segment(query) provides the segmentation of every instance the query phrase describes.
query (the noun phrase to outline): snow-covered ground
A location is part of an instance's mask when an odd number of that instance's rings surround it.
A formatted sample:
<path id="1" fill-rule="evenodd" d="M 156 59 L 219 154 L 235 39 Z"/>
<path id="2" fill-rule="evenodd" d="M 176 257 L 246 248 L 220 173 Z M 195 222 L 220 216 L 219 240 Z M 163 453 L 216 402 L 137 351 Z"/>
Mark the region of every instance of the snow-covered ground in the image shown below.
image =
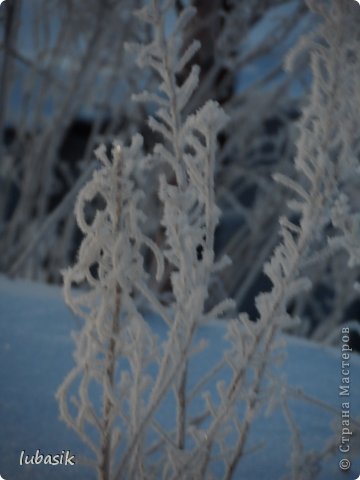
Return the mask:
<path id="1" fill-rule="evenodd" d="M 53 454 L 68 450 L 77 455 L 84 451 L 81 440 L 59 420 L 57 403 L 54 397 L 55 391 L 72 365 L 73 344 L 68 333 L 76 327 L 76 320 L 63 302 L 61 289 L 22 281 L 13 281 L 0 277 L 0 459 L 0 475 L 6 480 L 49 480 L 63 479 L 88 480 L 95 479 L 95 473 L 82 466 L 47 466 L 43 465 L 19 466 L 21 450 L 33 455 L 38 448 L 45 454 Z M 341 376 L 340 365 L 340 349 L 324 348 L 302 340 L 288 339 L 288 353 L 283 372 L 292 387 L 300 388 L 307 394 L 336 409 L 340 408 L 339 384 Z M 244 457 L 235 480 L 280 480 L 288 465 L 290 453 L 290 437 L 287 425 L 280 410 L 275 410 L 269 418 L 261 414 L 253 425 L 249 446 L 262 445 Z M 306 450 L 321 450 L 332 432 L 330 424 L 340 420 L 340 414 L 306 401 L 297 399 L 291 402 L 292 411 L 301 429 Z M 360 473 L 360 451 L 356 451 L 355 438 L 352 453 L 352 468 L 344 474 L 339 468 L 340 452 L 324 462 L 319 480 L 356 479 Z M 225 343 L 218 340 L 223 326 L 215 325 L 205 328 L 201 333 L 213 347 L 198 358 L 192 373 L 195 377 L 201 375 L 203 365 L 221 354 Z M 351 414 L 357 417 L 360 413 L 360 357 L 354 352 L 351 356 Z M 163 412 L 164 419 L 173 407 L 169 405 L 169 412 Z M 161 335 L 162 327 L 160 323 L 156 327 Z"/>

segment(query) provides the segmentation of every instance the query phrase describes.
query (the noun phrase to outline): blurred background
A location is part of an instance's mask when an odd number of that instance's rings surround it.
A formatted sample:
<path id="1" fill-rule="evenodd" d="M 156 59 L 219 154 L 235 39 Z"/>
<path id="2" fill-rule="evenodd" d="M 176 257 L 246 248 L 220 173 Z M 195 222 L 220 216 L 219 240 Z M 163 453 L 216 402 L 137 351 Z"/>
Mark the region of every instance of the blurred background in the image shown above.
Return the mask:
<path id="1" fill-rule="evenodd" d="M 149 153 L 158 139 L 145 123 L 152 107 L 131 100 L 131 95 L 143 90 L 156 91 L 158 80 L 153 72 L 140 69 L 125 47 L 127 42 L 147 43 L 152 33 L 132 14 L 146 0 L 6 0 L 0 7 L 0 130 L 0 272 L 10 278 L 19 277 L 48 283 L 61 284 L 61 270 L 74 262 L 81 237 L 73 213 L 76 195 L 97 167 L 93 151 L 101 142 L 109 146 L 115 138 L 127 144 L 136 131 L 144 136 L 145 153 Z M 217 99 L 231 119 L 220 139 L 216 181 L 217 202 L 223 214 L 216 232 L 216 255 L 226 254 L 234 261 L 213 286 L 213 301 L 228 295 L 234 297 L 238 309 L 256 316 L 254 298 L 259 291 L 270 289 L 270 284 L 261 269 L 278 242 L 278 218 L 288 212 L 286 203 L 290 193 L 274 182 L 272 175 L 278 171 L 296 179 L 293 162 L 297 132 L 296 121 L 311 85 L 309 59 L 306 53 L 298 56 L 291 72 L 284 70 L 284 57 L 300 37 L 313 31 L 318 21 L 317 15 L 309 12 L 304 0 L 176 0 L 167 20 L 170 31 L 176 15 L 191 2 L 199 11 L 185 34 L 185 45 L 197 38 L 203 46 L 193 61 L 201 66 L 201 81 L 186 113 L 193 112 L 208 99 Z M 289 308 L 304 321 L 292 332 L 329 344 L 339 342 L 338 325 L 351 325 L 351 345 L 359 349 L 359 301 L 352 286 L 359 277 L 359 269 L 348 269 L 345 255 L 341 252 L 314 265 L 307 265 L 307 275 L 312 279 L 314 288 L 310 293 L 300 295 Z M 147 197 L 148 232 L 160 246 L 165 242 L 160 224 L 161 209 L 157 198 L 157 171 L 152 177 L 138 180 Z M 166 302 L 170 281 L 165 277 L 160 284 L 153 285 L 162 301 Z M 153 269 L 149 255 L 148 270 Z"/>

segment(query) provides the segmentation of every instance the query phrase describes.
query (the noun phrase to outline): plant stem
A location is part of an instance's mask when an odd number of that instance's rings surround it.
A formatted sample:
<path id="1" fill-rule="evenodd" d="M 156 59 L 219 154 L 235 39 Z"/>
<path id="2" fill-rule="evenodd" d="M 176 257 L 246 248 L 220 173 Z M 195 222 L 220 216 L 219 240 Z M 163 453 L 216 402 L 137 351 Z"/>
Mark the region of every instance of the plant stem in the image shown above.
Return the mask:
<path id="1" fill-rule="evenodd" d="M 186 361 L 183 368 L 180 378 L 179 385 L 177 391 L 177 437 L 176 442 L 179 449 L 182 450 L 185 448 L 185 442 L 186 420 L 186 396 L 187 374 L 187 368 L 188 362 Z"/>
<path id="2" fill-rule="evenodd" d="M 107 392 L 107 388 L 104 389 L 103 414 L 103 428 L 101 434 L 101 445 L 100 450 L 101 454 L 101 458 L 99 466 L 99 480 L 110 480 L 111 460 L 111 442 L 112 422 L 113 402 Z M 111 336 L 106 356 L 106 375 L 108 383 L 113 388 L 116 362 L 115 353 L 116 341 L 116 337 L 119 331 L 119 317 L 121 305 L 121 290 L 119 284 L 116 286 L 115 301 L 115 307 L 112 322 Z"/>

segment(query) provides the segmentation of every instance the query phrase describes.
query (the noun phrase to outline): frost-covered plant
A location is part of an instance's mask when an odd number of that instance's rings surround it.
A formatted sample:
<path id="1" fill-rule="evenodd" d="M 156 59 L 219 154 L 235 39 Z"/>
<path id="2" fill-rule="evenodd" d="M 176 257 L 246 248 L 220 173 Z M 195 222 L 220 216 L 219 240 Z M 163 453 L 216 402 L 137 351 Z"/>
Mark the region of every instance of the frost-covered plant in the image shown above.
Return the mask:
<path id="1" fill-rule="evenodd" d="M 187 363 L 194 348 L 193 337 L 199 326 L 220 315 L 233 306 L 233 302 L 225 300 L 207 312 L 205 306 L 212 274 L 221 268 L 221 264 L 215 263 L 213 244 L 219 212 L 215 204 L 214 184 L 216 137 L 226 121 L 226 117 L 217 104 L 209 101 L 195 115 L 185 116 L 184 111 L 198 84 L 198 69 L 195 65 L 180 86 L 176 77 L 191 60 L 199 45 L 195 41 L 183 51 L 181 39 L 181 33 L 195 13 L 193 8 L 186 8 L 179 17 L 172 32 L 166 38 L 165 31 L 165 19 L 172 2 L 153 1 L 150 6 L 145 7 L 137 14 L 154 28 L 154 40 L 150 45 L 137 47 L 140 65 L 153 67 L 160 78 L 159 92 L 154 93 L 145 92 L 135 97 L 139 100 L 155 102 L 158 106 L 156 113 L 149 120 L 150 127 L 162 136 L 163 142 L 154 146 L 154 155 L 162 162 L 169 165 L 175 178 L 175 186 L 162 174 L 160 178 L 159 197 L 163 204 L 164 212 L 162 221 L 166 237 L 165 255 L 170 269 L 173 300 L 170 306 L 174 317 L 169 325 L 169 339 L 164 345 L 164 352 L 155 381 L 147 411 L 147 417 L 158 406 L 165 393 L 170 386 L 174 389 L 176 408 L 176 431 L 174 445 L 163 460 L 162 475 L 173 475 L 182 468 L 187 455 L 185 446 L 189 435 L 189 420 L 187 412 Z M 121 467 L 126 467 L 134 445 L 134 440 L 129 447 Z"/>
<path id="2" fill-rule="evenodd" d="M 334 328 L 345 319 L 344 311 L 356 297 L 353 285 L 360 272 L 359 265 L 359 168 L 360 149 L 358 112 L 360 107 L 359 84 L 360 61 L 358 57 L 359 45 L 356 23 L 359 13 L 354 4 L 334 1 L 329 9 L 324 2 L 309 2 L 310 6 L 326 19 L 317 31 L 300 41 L 288 60 L 288 67 L 292 68 L 299 57 L 310 50 L 313 84 L 309 105 L 304 107 L 300 128 L 300 137 L 297 145 L 298 153 L 295 164 L 299 176 L 297 184 L 284 180 L 302 198 L 309 198 L 314 204 L 310 213 L 318 215 L 318 219 L 311 228 L 311 245 L 305 250 L 300 267 L 316 284 L 324 285 L 331 293 L 333 299 L 324 300 L 322 296 L 313 295 L 310 299 L 300 298 L 293 308 L 303 317 L 308 307 L 320 312 L 320 321 L 314 333 L 316 338 L 334 335 Z M 288 205 L 295 210 L 293 215 L 310 216 L 298 201 Z M 344 257 L 344 252 L 348 257 L 348 263 Z M 323 311 L 321 303 L 325 304 Z"/>
<path id="3" fill-rule="evenodd" d="M 141 137 L 136 137 L 128 150 L 115 143 L 112 153 L 112 160 L 108 159 L 104 147 L 99 147 L 96 154 L 101 163 L 101 169 L 95 172 L 92 179 L 80 192 L 76 206 L 76 219 L 84 235 L 76 265 L 63 272 L 65 297 L 66 302 L 77 315 L 84 319 L 83 329 L 75 335 L 76 346 L 75 359 L 76 364 L 57 393 L 62 417 L 70 427 L 74 428 L 96 456 L 95 465 L 102 480 L 111 479 L 112 455 L 122 437 L 126 424 L 119 432 L 117 421 L 128 414 L 122 402 L 125 391 L 130 405 L 131 428 L 135 428 L 141 417 L 139 410 L 142 396 L 148 387 L 148 379 L 144 372 L 148 364 L 156 361 L 156 340 L 137 308 L 134 299 L 134 285 L 146 278 L 141 250 L 144 245 L 151 249 L 157 258 L 160 277 L 163 267 L 163 259 L 155 244 L 142 233 L 141 227 L 144 217 L 138 205 L 141 200 L 141 192 L 135 188 L 132 178 L 134 165 L 142 160 Z M 127 357 L 132 368 L 131 377 L 123 374 L 119 383 L 118 376 L 118 361 L 120 357 Z M 86 206 L 95 199 L 103 201 L 104 209 L 99 209 L 91 222 L 86 216 Z M 77 412 L 73 412 L 68 404 L 68 396 L 79 379 L 78 390 L 73 399 Z M 81 286 L 80 292 L 73 293 L 73 286 Z M 90 391 L 99 392 L 95 400 Z M 95 440 L 89 426 L 96 430 Z"/>
<path id="4" fill-rule="evenodd" d="M 168 323 L 170 337 L 163 346 L 163 351 L 148 401 L 142 405 L 142 411 L 135 409 L 127 433 L 127 443 L 118 472 L 122 476 L 127 474 L 138 478 L 143 460 L 141 448 L 146 430 L 154 421 L 153 416 L 170 388 L 174 388 L 177 407 L 177 422 L 176 445 L 179 452 L 184 449 L 188 425 L 186 410 L 187 363 L 193 344 L 192 339 L 198 326 L 221 313 L 233 303 L 224 301 L 211 312 L 205 312 L 205 302 L 212 273 L 222 265 L 215 265 L 213 248 L 214 234 L 219 214 L 214 202 L 214 180 L 216 137 L 227 118 L 215 102 L 209 102 L 195 114 L 182 119 L 181 114 L 197 84 L 198 69 L 194 68 L 183 85 L 178 86 L 176 76 L 191 58 L 197 47 L 195 43 L 183 53 L 178 42 L 178 34 L 193 13 L 192 9 L 186 9 L 176 24 L 172 40 L 164 37 L 164 17 L 168 8 L 154 2 L 152 6 L 144 8 L 138 15 L 155 25 L 155 42 L 142 50 L 141 60 L 156 67 L 163 80 L 161 87 L 167 98 L 157 97 L 148 93 L 141 95 L 162 104 L 156 115 L 162 120 L 151 118 L 149 124 L 163 136 L 164 143 L 155 146 L 153 154 L 170 164 L 176 176 L 176 185 L 170 185 L 164 175 L 160 180 L 160 197 L 164 206 L 163 222 L 168 244 L 165 254 L 168 262 L 174 270 L 171 276 L 174 298 L 172 306 L 174 318 L 170 318 L 146 287 L 146 276 L 141 263 L 140 248 L 145 244 L 154 252 L 160 266 L 163 259 L 155 246 L 139 229 L 139 213 L 136 209 L 136 195 L 126 177 L 126 167 L 131 170 L 137 159 L 132 150 L 121 163 L 120 154 L 115 146 L 113 164 L 109 163 L 101 148 L 97 153 L 104 166 L 84 188 L 78 199 L 76 211 L 78 223 L 85 235 L 76 266 L 64 273 L 66 300 L 75 312 L 84 318 L 85 324 L 78 337 L 77 366 L 65 381 L 58 394 L 62 413 L 67 423 L 77 429 L 96 454 L 99 473 L 104 478 L 110 478 L 110 452 L 114 448 L 111 437 L 115 414 L 121 412 L 121 407 L 115 407 L 115 367 L 117 354 L 127 357 L 136 374 L 142 374 L 146 365 L 135 361 L 128 350 L 121 351 L 122 332 L 120 319 L 126 317 L 132 330 L 141 317 L 130 294 L 136 288 Z M 103 414 L 96 413 L 96 408 L 89 408 L 88 390 L 92 381 L 99 381 L 104 391 Z M 80 373 L 82 377 L 77 403 L 78 416 L 73 418 L 66 402 L 69 387 Z M 105 209 L 98 211 L 90 226 L 85 220 L 84 203 L 99 195 L 105 203 Z M 96 446 L 84 428 L 84 418 L 99 430 L 100 448 Z M 164 472 L 176 471 L 179 460 L 175 455 L 169 455 L 162 468 Z M 89 283 L 90 291 L 72 297 L 71 286 Z M 136 391 L 133 403 L 143 403 L 144 390 Z M 136 351 L 145 349 L 139 343 L 139 336 L 134 334 Z M 120 383 L 119 403 L 124 402 L 124 389 Z M 140 334 L 146 327 L 142 327 L 134 331 Z"/>
<path id="5" fill-rule="evenodd" d="M 294 215 L 280 218 L 282 240 L 265 266 L 264 271 L 273 284 L 272 291 L 260 294 L 256 299 L 258 317 L 255 324 L 249 322 L 248 316 L 240 315 L 244 329 L 239 322 L 231 322 L 229 329 L 229 338 L 235 347 L 226 358 L 233 371 L 232 379 L 228 385 L 219 387 L 221 402 L 215 407 L 208 397 L 207 402 L 211 420 L 206 430 L 206 442 L 199 442 L 198 448 L 193 451 L 182 471 L 184 478 L 196 464 L 201 479 L 207 470 L 214 445 L 218 444 L 225 463 L 225 478 L 231 479 L 242 456 L 252 422 L 266 396 L 264 392 L 264 379 L 269 378 L 277 334 L 283 329 L 295 324 L 289 309 L 292 301 L 302 292 L 306 292 L 312 286 L 303 268 L 322 254 L 324 248 L 328 249 L 326 234 L 330 224 L 337 228 L 345 224 L 356 225 L 358 214 L 350 212 L 341 200 L 346 190 L 353 191 L 353 182 L 358 183 L 358 177 L 353 173 L 358 171 L 358 140 L 356 136 L 357 114 L 359 110 L 357 84 L 359 63 L 353 58 L 357 43 L 355 21 L 351 16 L 352 7 L 336 0 L 330 10 L 323 9 L 325 21 L 318 31 L 311 49 L 312 68 L 314 76 L 313 85 L 308 105 L 304 109 L 299 125 L 300 134 L 295 162 L 300 177 L 298 182 L 279 174 L 276 179 L 294 191 L 298 198 L 289 203 Z M 340 240 L 330 240 L 330 244 L 336 242 L 351 250 L 350 261 L 354 265 L 357 255 L 356 229 L 347 227 Z M 229 419 L 235 424 L 239 436 L 233 449 L 226 448 L 221 430 Z M 301 451 L 293 455 L 292 478 L 304 478 L 305 473 L 301 465 Z M 238 412 L 232 411 L 241 399 L 245 401 L 245 412 L 238 418 Z M 249 380 L 247 372 L 252 369 L 254 377 Z M 338 219 L 339 208 L 343 217 L 342 223 Z M 281 392 L 281 388 L 274 388 L 275 396 Z M 296 439 L 294 447 L 298 448 L 299 443 Z M 334 218 L 334 205 L 338 214 Z"/>
<path id="6" fill-rule="evenodd" d="M 339 0 L 334 0 L 332 9 L 320 8 L 326 20 L 313 36 L 296 50 L 310 49 L 313 80 L 311 94 L 300 121 L 295 164 L 299 176 L 294 180 L 280 173 L 274 178 L 293 191 L 297 198 L 288 203 L 292 212 L 280 218 L 280 242 L 264 266 L 264 272 L 272 284 L 271 289 L 258 295 L 255 300 L 258 315 L 252 322 L 246 313 L 226 323 L 226 337 L 230 347 L 218 364 L 203 373 L 203 377 L 189 392 L 188 383 L 189 364 L 205 344 L 194 337 L 204 324 L 220 318 L 234 307 L 232 300 L 225 300 L 208 309 L 207 302 L 213 277 L 228 261 L 215 259 L 214 236 L 219 214 L 215 201 L 215 157 L 217 136 L 228 119 L 216 102 L 209 101 L 195 113 L 188 114 L 189 102 L 198 85 L 199 71 L 196 66 L 186 69 L 200 45 L 195 41 L 184 48 L 183 33 L 195 12 L 191 7 L 184 8 L 170 33 L 165 29 L 166 19 L 173 2 L 153 0 L 136 14 L 152 28 L 153 40 L 150 44 L 132 46 L 137 52 L 140 66 L 153 68 L 159 79 L 158 90 L 135 95 L 138 101 L 155 103 L 156 107 L 148 122 L 159 139 L 144 165 L 164 169 L 159 179 L 159 197 L 162 207 L 162 225 L 165 238 L 162 251 L 145 235 L 139 188 L 131 179 L 138 164 L 142 165 L 141 141 L 138 136 L 130 149 L 115 147 L 109 161 L 102 146 L 97 154 L 103 165 L 79 196 L 76 211 L 78 223 L 85 235 L 76 265 L 64 273 L 66 299 L 71 307 L 86 322 L 77 337 L 76 366 L 58 392 L 63 419 L 78 432 L 96 455 L 95 465 L 102 480 L 136 478 L 196 479 L 213 478 L 213 462 L 220 462 L 222 479 L 236 478 L 239 463 L 244 455 L 253 421 L 263 407 L 282 406 L 292 436 L 291 476 L 292 480 L 314 478 L 319 466 L 314 456 L 304 470 L 304 459 L 308 458 L 287 402 L 286 389 L 276 370 L 281 344 L 278 334 L 294 325 L 298 319 L 291 308 L 300 294 L 305 295 L 312 286 L 308 269 L 330 251 L 341 248 L 348 253 L 350 266 L 358 265 L 358 213 L 354 211 L 360 142 L 356 138 L 359 95 L 356 83 L 360 63 L 354 55 L 358 42 L 350 7 Z M 150 288 L 143 261 L 144 248 L 150 249 L 156 258 L 158 281 L 166 267 L 170 274 L 172 295 L 166 309 Z M 144 320 L 137 303 L 138 296 L 145 299 L 149 307 L 165 321 L 167 337 L 161 345 L 156 338 L 150 319 Z M 168 399 L 174 403 L 174 431 L 165 430 L 157 415 Z M 89 223 L 84 205 L 96 197 L 105 205 Z M 215 395 L 205 389 L 216 373 L 225 371 L 229 380 L 217 382 Z M 80 382 L 75 402 L 76 414 L 67 404 L 74 382 Z M 188 414 L 194 397 L 204 407 L 195 420 Z M 96 391 L 100 385 L 102 406 L 93 402 Z M 71 291 L 74 284 L 83 288 L 75 294 Z M 94 428 L 98 436 L 95 440 L 89 426 Z"/>

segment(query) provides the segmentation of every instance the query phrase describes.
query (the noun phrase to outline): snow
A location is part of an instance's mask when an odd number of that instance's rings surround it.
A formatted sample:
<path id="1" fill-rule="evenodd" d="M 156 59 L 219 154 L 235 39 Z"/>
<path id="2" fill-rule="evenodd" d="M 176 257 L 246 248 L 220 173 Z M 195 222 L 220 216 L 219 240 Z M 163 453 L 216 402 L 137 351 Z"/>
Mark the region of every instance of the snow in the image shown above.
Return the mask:
<path id="1" fill-rule="evenodd" d="M 73 345 L 69 332 L 77 328 L 77 321 L 65 305 L 60 288 L 0 277 L 0 383 L 1 387 L 0 406 L 0 474 L 5 480 L 83 479 L 91 480 L 96 478 L 95 473 L 84 466 L 51 466 L 41 465 L 19 466 L 20 451 L 33 455 L 38 448 L 44 454 L 70 450 L 72 454 L 79 455 L 86 452 L 77 436 L 59 420 L 58 408 L 54 393 L 73 364 L 72 356 Z M 301 389 L 307 394 L 337 409 L 340 405 L 339 389 L 340 375 L 340 348 L 326 348 L 300 339 L 288 338 L 287 358 L 283 367 L 283 373 L 292 387 Z M 276 409 L 268 418 L 262 412 L 253 425 L 248 448 L 249 452 L 242 460 L 235 478 L 241 480 L 279 480 L 286 471 L 290 455 L 290 437 L 287 425 L 280 410 Z M 303 400 L 295 399 L 290 402 L 294 417 L 300 425 L 306 450 L 321 450 L 332 433 L 331 422 L 340 420 L 340 415 Z M 211 347 L 199 356 L 193 364 L 190 381 L 200 377 L 205 367 L 221 356 L 226 343 L 219 340 L 224 326 L 215 324 L 203 328 L 201 334 L 209 343 Z M 355 452 L 355 440 L 352 455 L 352 469 L 344 476 L 338 466 L 340 453 L 327 459 L 319 476 L 319 480 L 355 479 L 360 472 L 360 451 Z M 351 359 L 351 412 L 355 417 L 360 411 L 360 356 L 352 352 Z M 162 412 L 162 421 L 170 422 L 172 405 L 168 404 Z M 154 327 L 163 338 L 166 331 L 161 322 L 154 322 Z M 215 464 L 214 469 L 217 478 L 221 478 L 221 470 Z M 261 443 L 261 448 L 250 450 Z"/>

